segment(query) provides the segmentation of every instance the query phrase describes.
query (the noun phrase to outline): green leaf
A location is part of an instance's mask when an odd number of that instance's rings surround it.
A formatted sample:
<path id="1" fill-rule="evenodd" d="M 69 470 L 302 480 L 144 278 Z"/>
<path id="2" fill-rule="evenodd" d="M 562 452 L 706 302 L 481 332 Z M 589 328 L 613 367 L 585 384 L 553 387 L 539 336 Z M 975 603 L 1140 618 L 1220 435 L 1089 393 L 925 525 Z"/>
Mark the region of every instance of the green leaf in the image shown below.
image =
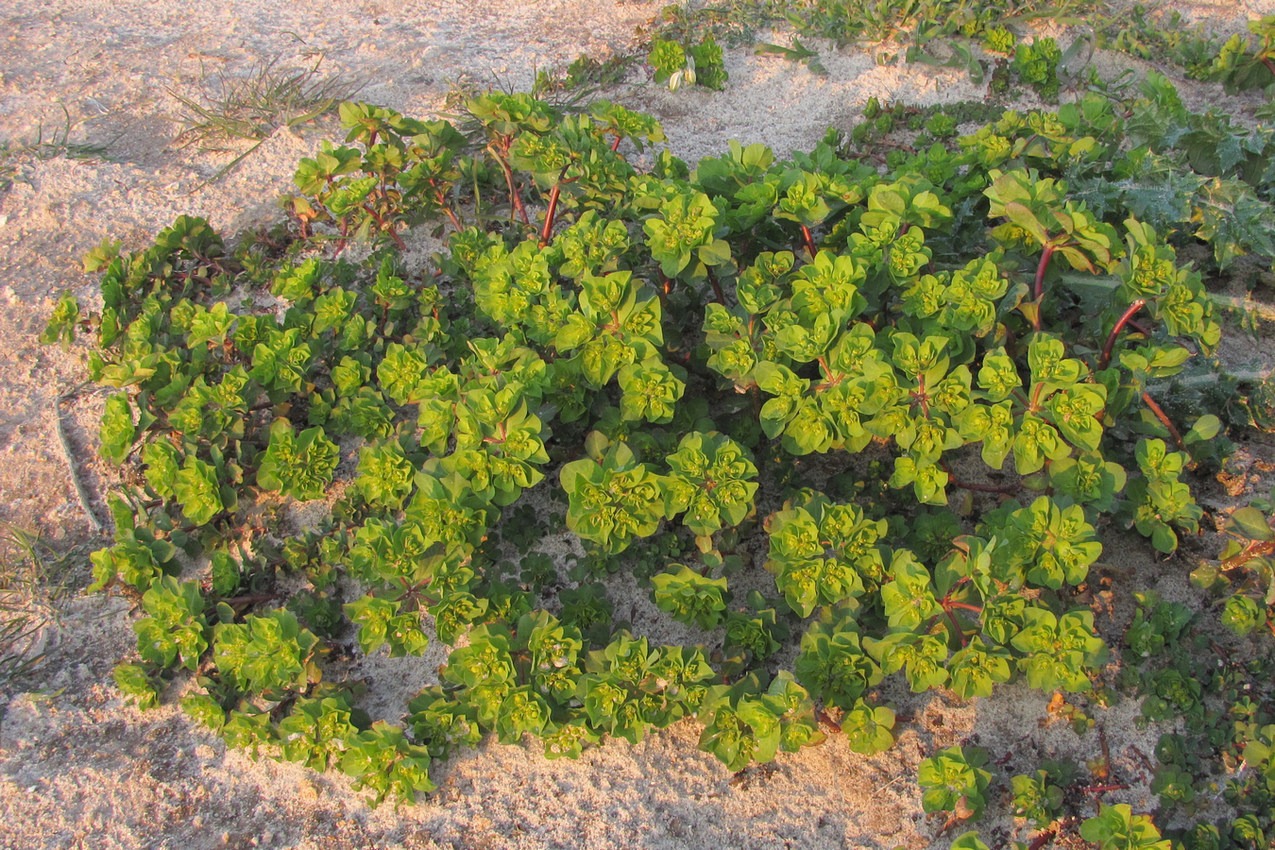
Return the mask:
<path id="1" fill-rule="evenodd" d="M 1170 840 L 1160 840 L 1160 834 L 1148 815 L 1133 815 L 1131 807 L 1126 804 L 1109 805 L 1101 804 L 1099 814 L 1083 821 L 1080 826 L 1081 837 L 1098 845 L 1101 850 L 1162 850 L 1170 850 L 1171 844 Z"/>
<path id="2" fill-rule="evenodd" d="M 726 594 L 727 582 L 725 578 L 713 579 L 701 575 L 682 564 L 670 564 L 677 572 L 663 572 L 651 578 L 656 606 L 671 614 L 680 622 L 693 623 L 706 630 L 712 629 L 721 623 L 725 613 L 728 596 Z"/>
<path id="3" fill-rule="evenodd" d="M 263 692 L 269 695 L 280 696 L 289 691 L 295 691 L 318 679 L 318 673 L 313 664 L 313 655 L 318 649 L 319 641 L 313 634 L 301 627 L 293 614 L 285 611 L 276 611 L 264 616 L 247 616 L 242 623 L 223 623 L 215 626 L 213 645 L 214 660 L 220 673 L 231 686 L 243 692 Z"/>
<path id="4" fill-rule="evenodd" d="M 1225 524 L 1226 530 L 1243 536 L 1251 540 L 1262 541 L 1269 541 L 1275 539 L 1275 533 L 1266 515 L 1255 507 L 1244 507 L 1236 510 L 1228 517 Z"/>
<path id="5" fill-rule="evenodd" d="M 979 838 L 977 832 L 967 832 L 955 838 L 950 846 L 952 850 L 990 850 Z"/>
<path id="6" fill-rule="evenodd" d="M 986 790 L 991 780 L 991 773 L 981 768 L 987 762 L 987 752 L 977 747 L 966 748 L 955 746 L 939 751 L 933 756 L 922 761 L 918 770 L 918 781 L 922 788 L 922 807 L 927 812 L 946 811 L 954 813 L 959 805 L 972 810 L 972 819 L 979 819 L 986 805 Z"/>
<path id="7" fill-rule="evenodd" d="M 1224 606 L 1220 617 L 1222 624 L 1238 636 L 1243 637 L 1265 624 L 1267 617 L 1266 611 L 1256 601 L 1245 595 L 1237 594 L 1228 598 Z"/>
<path id="8" fill-rule="evenodd" d="M 217 471 L 213 466 L 194 458 L 187 458 L 186 462 L 176 474 L 173 486 L 174 497 L 181 504 L 183 513 L 195 525 L 204 525 L 226 508 L 221 495 Z"/>
<path id="9" fill-rule="evenodd" d="M 628 445 L 622 441 L 608 446 L 600 459 L 584 458 L 564 465 L 560 474 L 561 483 L 568 496 L 567 526 L 577 534 L 599 545 L 606 553 L 615 554 L 624 550 L 636 539 L 654 534 L 661 520 L 674 514 L 675 491 L 669 488 L 663 478 L 653 473 L 647 465 L 638 462 Z"/>
<path id="10" fill-rule="evenodd" d="M 288 420 L 280 418 L 273 423 L 270 430 L 270 442 L 257 473 L 257 483 L 261 488 L 277 491 L 301 500 L 322 498 L 331 480 L 339 459 L 339 450 L 335 444 L 326 439 L 322 428 L 310 428 L 297 435 Z"/>
<path id="11" fill-rule="evenodd" d="M 136 439 L 136 430 L 131 407 L 127 394 L 118 393 L 108 397 L 106 401 L 99 433 L 101 444 L 100 451 L 103 457 L 117 464 L 122 463 L 129 453 Z"/>
<path id="12" fill-rule="evenodd" d="M 872 707 L 860 699 L 852 710 L 846 713 L 841 722 L 841 729 L 851 750 L 864 755 L 870 755 L 887 750 L 894 744 L 893 728 L 895 723 L 895 713 L 890 709 L 882 706 Z"/>
<path id="13" fill-rule="evenodd" d="M 118 664 L 113 671 L 113 678 L 120 691 L 141 709 L 153 708 L 158 705 L 160 691 L 158 686 L 141 666 L 130 664 Z"/>

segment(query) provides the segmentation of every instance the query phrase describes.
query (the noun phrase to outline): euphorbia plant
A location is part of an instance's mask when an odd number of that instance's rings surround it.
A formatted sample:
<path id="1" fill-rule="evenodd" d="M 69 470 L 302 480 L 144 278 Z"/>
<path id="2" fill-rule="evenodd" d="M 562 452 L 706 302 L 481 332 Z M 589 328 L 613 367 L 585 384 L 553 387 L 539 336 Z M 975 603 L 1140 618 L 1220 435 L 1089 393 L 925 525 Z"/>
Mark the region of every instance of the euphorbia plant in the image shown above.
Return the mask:
<path id="1" fill-rule="evenodd" d="M 142 253 L 103 257 L 105 310 L 99 315 L 61 303 L 47 337 L 64 341 L 79 327 L 98 332 L 93 374 L 116 389 L 102 418 L 103 457 L 130 470 L 128 499 L 115 500 L 116 543 L 93 556 L 96 587 L 124 585 L 143 594 L 142 663 L 119 668 L 120 686 L 147 703 L 184 670 L 200 672 L 186 707 L 233 742 L 315 765 L 337 764 L 378 796 L 410 797 L 429 786 L 428 763 L 489 734 L 507 742 L 539 737 L 549 757 L 572 756 L 608 735 L 632 741 L 690 715 L 702 722 L 701 745 L 735 768 L 816 742 L 831 728 L 863 754 L 891 746 L 899 719 L 876 688 L 897 673 L 916 691 L 948 687 L 960 700 L 986 696 L 1017 675 L 1043 690 L 1092 690 L 1107 651 L 1077 593 L 1100 554 L 1099 521 L 1119 512 L 1164 550 L 1199 520 L 1176 446 L 1135 437 L 1144 385 L 1171 375 L 1187 349 L 1173 337 L 1217 342 L 1202 289 L 1154 228 L 1071 201 L 1062 182 L 1011 159 L 1048 159 L 1040 140 L 1019 146 L 992 132 L 898 159 L 887 174 L 842 158 L 828 140 L 786 162 L 753 145 L 689 168 L 665 151 L 644 174 L 625 159 L 625 146 L 663 138 L 655 120 L 606 104 L 572 118 L 529 96 L 489 94 L 469 102 L 482 140 L 466 149 L 456 128 L 361 105 L 342 109 L 352 147 L 327 149 L 300 168 L 291 242 L 276 250 L 246 239 L 230 249 L 201 221 L 182 219 Z M 340 640 L 363 654 L 420 655 L 431 638 L 455 646 L 438 680 L 410 702 L 406 728 L 385 726 L 360 713 L 358 689 L 324 677 Z M 657 609 L 704 632 L 700 647 L 655 646 L 609 597 L 617 570 L 648 587 Z M 974 758 L 948 751 L 927 767 L 928 809 L 979 808 L 988 782 Z M 451 229 L 445 248 L 420 272 L 395 258 L 404 230 L 420 218 Z M 1075 282 L 1050 262 L 1061 253 L 1099 301 L 1089 320 Z M 993 129 L 1067 132 L 1058 119 L 1036 116 Z M 576 564 L 554 564 L 543 541 L 556 536 L 574 547 Z M 335 259 L 356 238 L 375 243 L 366 263 Z M 316 519 L 299 532 L 282 521 L 301 500 Z M 1154 344 L 1130 334 L 1142 310 L 1156 325 Z M 1061 308 L 1041 310 L 1048 280 Z M 795 657 L 792 671 L 772 669 L 774 657 Z M 184 564 L 205 581 L 177 583 Z"/>

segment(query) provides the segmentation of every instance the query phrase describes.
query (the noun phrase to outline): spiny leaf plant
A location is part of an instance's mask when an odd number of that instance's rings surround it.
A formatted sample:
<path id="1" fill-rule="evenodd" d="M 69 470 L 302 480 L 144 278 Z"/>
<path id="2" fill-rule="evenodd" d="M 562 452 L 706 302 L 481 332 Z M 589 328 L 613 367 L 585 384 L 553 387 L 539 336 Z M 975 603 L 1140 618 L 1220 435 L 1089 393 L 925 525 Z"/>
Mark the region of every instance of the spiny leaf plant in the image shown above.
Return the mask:
<path id="1" fill-rule="evenodd" d="M 1250 89 L 1268 89 L 1275 81 L 1275 18 L 1265 16 L 1247 22 L 1248 33 L 1218 36 L 1205 30 L 1201 25 L 1189 23 L 1179 11 L 1136 5 L 1131 8 L 1100 16 L 1101 23 L 1095 28 L 1103 45 L 1143 58 L 1180 66 L 1189 78 L 1222 83 L 1231 92 Z"/>
<path id="2" fill-rule="evenodd" d="M 970 700 L 1016 678 L 1044 691 L 1093 692 L 1109 652 L 1079 591 L 1102 552 L 1098 528 L 1123 521 L 1168 550 L 1201 519 L 1189 489 L 1191 450 L 1221 423 L 1178 428 L 1151 393 L 1221 335 L 1198 272 L 1179 266 L 1170 237 L 1109 197 L 1100 210 L 1073 198 L 1061 171 L 1107 142 L 1078 134 L 1090 121 L 1120 123 L 1105 105 L 1089 101 L 1064 113 L 1009 114 L 974 134 L 890 158 L 884 171 L 840 155 L 832 137 L 784 161 L 761 145 L 739 145 L 692 168 L 663 151 L 639 171 L 628 152 L 664 138 L 655 120 L 606 103 L 571 117 L 530 96 L 489 93 L 469 102 L 476 144 L 447 122 L 421 122 L 361 103 L 341 108 L 349 139 L 300 164 L 289 226 L 227 243 L 202 220 L 183 217 L 140 252 L 98 251 L 103 309 L 60 304 L 46 338 L 93 334 L 92 376 L 115 391 L 102 418 L 102 456 L 122 468 L 114 544 L 93 555 L 95 586 L 140 596 L 139 659 L 116 670 L 121 689 L 150 704 L 194 672 L 182 707 L 238 747 L 343 770 L 378 799 L 408 800 L 430 788 L 429 764 L 490 735 L 506 743 L 537 739 L 549 757 L 574 756 L 608 736 L 632 740 L 688 717 L 702 725 L 700 744 L 733 769 L 817 742 L 832 730 L 863 754 L 891 747 L 901 721 L 877 689 L 888 676 Z M 411 700 L 403 727 L 366 716 L 356 684 L 334 680 L 335 656 L 384 654 L 410 664 L 434 640 L 453 647 L 436 683 Z M 977 812 L 986 802 L 987 777 L 971 754 L 945 750 L 929 762 L 931 808 Z M 623 570 L 672 618 L 704 631 L 697 646 L 661 646 L 626 622 L 611 595 Z M 408 268 L 400 250 L 416 226 L 442 229 L 447 245 L 422 268 Z M 571 569 L 546 560 L 541 539 L 566 535 L 586 553 Z M 771 661 L 788 646 L 791 671 Z"/>

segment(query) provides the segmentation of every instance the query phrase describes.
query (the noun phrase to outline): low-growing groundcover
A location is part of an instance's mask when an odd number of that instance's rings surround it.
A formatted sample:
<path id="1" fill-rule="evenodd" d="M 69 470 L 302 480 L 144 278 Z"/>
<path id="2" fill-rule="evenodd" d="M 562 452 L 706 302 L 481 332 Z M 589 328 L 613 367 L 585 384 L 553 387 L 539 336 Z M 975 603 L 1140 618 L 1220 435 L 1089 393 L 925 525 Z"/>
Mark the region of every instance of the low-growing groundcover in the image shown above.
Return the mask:
<path id="1" fill-rule="evenodd" d="M 1229 448 L 1221 433 L 1252 406 L 1204 408 L 1175 381 L 1208 365 L 1222 334 L 1201 275 L 1177 251 L 1204 240 L 1220 264 L 1263 247 L 1209 201 L 1217 186 L 1264 204 L 1275 173 L 1250 166 L 1266 155 L 1265 138 L 1211 118 L 1208 127 L 1249 140 L 1244 157 L 1201 164 L 1190 157 L 1192 116 L 1163 78 L 1150 76 L 1135 96 L 1093 93 L 1054 112 L 1010 113 L 972 133 L 893 150 L 881 166 L 832 133 L 812 151 L 780 162 L 762 145 L 738 146 L 693 168 L 662 151 L 641 171 L 629 159 L 664 138 L 654 119 L 603 101 L 569 115 L 527 95 L 490 93 L 470 100 L 465 124 L 417 120 L 361 103 L 341 107 L 348 139 L 300 163 L 288 225 L 227 241 L 204 221 L 184 217 L 136 254 L 105 245 L 85 261 L 103 274 L 100 311 L 64 299 L 45 334 L 50 342 L 93 333 L 92 377 L 113 388 L 101 426 L 102 455 L 120 465 L 123 485 L 111 500 L 116 542 L 93 555 L 95 584 L 137 597 L 138 658 L 116 668 L 118 686 L 146 706 L 181 682 L 181 707 L 236 746 L 347 774 L 376 798 L 408 802 L 431 789 L 430 764 L 489 735 L 505 743 L 534 742 L 551 759 L 695 717 L 702 747 L 736 770 L 836 735 L 861 754 L 889 749 L 902 722 L 879 695 L 885 678 L 971 700 L 1014 678 L 1087 706 L 1139 693 L 1147 719 L 1188 719 L 1155 753 L 1157 793 L 1179 827 L 1168 840 L 1145 812 L 1090 803 L 1100 788 L 1063 763 L 1009 780 L 974 746 L 937 751 L 921 765 L 922 805 L 951 830 L 993 806 L 992 780 L 1010 788 L 1024 846 L 1071 834 L 1104 847 L 1259 847 L 1275 829 L 1275 724 L 1270 699 L 1271 524 L 1264 504 L 1234 514 L 1235 542 L 1198 580 L 1227 594 L 1223 619 L 1247 646 L 1203 682 L 1187 654 L 1217 637 L 1185 609 L 1147 596 L 1118 648 L 1098 633 L 1091 569 L 1103 553 L 1098 529 L 1132 527 L 1165 555 L 1200 526 L 1191 475 L 1216 470 Z M 399 725 L 369 721 L 359 685 L 328 676 L 348 652 L 418 656 L 432 639 L 457 648 Z M 619 620 L 607 578 L 633 572 L 667 616 L 703 631 L 698 646 L 656 646 Z M 446 245 L 421 272 L 403 262 L 414 227 L 443 236 Z M 586 554 L 563 565 L 537 549 L 569 530 Z M 300 523 L 296 505 L 322 502 L 321 521 Z M 971 832 L 952 846 L 982 846 Z"/>

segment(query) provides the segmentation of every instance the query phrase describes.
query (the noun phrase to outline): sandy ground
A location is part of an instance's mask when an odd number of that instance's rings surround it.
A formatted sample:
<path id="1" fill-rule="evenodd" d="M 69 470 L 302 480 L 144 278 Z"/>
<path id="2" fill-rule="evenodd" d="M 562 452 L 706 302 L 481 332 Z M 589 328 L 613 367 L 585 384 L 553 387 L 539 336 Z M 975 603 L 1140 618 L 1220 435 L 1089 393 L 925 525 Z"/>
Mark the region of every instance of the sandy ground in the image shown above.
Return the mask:
<path id="1" fill-rule="evenodd" d="M 343 778 L 247 757 L 190 724 L 171 704 L 142 714 L 122 702 L 109 677 L 114 662 L 134 650 L 128 606 L 123 599 L 71 594 L 54 606 L 58 616 L 39 638 L 46 657 L 30 676 L 0 683 L 0 848 L 283 847 L 627 848 L 922 847 L 944 845 L 951 838 L 921 812 L 916 765 L 936 748 L 971 741 L 993 750 L 1000 789 L 1043 757 L 1093 758 L 1100 745 L 1098 733 L 1076 736 L 1065 722 L 1050 719 L 1046 697 L 1019 686 L 1001 689 L 993 700 L 961 703 L 949 694 L 899 695 L 900 707 L 913 715 L 892 751 L 868 760 L 836 740 L 734 775 L 694 746 L 699 730 L 687 722 L 635 745 L 611 741 L 575 761 L 546 762 L 536 751 L 491 745 L 461 755 L 434 771 L 440 791 L 415 807 L 370 809 Z M 280 218 L 272 199 L 289 186 L 296 162 L 337 131 L 330 123 L 277 132 L 222 181 L 208 183 L 235 155 L 176 146 L 183 111 L 173 92 L 195 98 L 272 60 L 364 82 L 360 98 L 422 117 L 437 114 L 454 84 L 527 88 L 537 69 L 626 50 L 663 4 L 620 0 L 492 2 L 332 0 L 323 4 L 274 0 L 221 0 L 215 3 L 0 0 L 0 132 L 12 151 L 35 139 L 106 146 L 102 157 L 43 156 L 49 148 L 0 158 L 11 182 L 0 201 L 0 524 L 37 533 L 69 559 L 58 579 L 74 588 L 85 584 L 85 551 L 100 543 L 75 496 L 55 424 L 57 395 L 84 381 L 83 348 L 65 353 L 37 342 L 52 305 L 64 290 L 88 297 L 96 282 L 80 270 L 79 257 L 108 236 L 137 249 L 179 214 L 202 214 L 226 234 Z M 769 144 L 781 156 L 813 145 L 829 126 L 852 128 L 869 96 L 918 104 L 978 99 L 984 95 L 962 72 L 878 65 L 872 50 L 838 51 L 822 44 L 826 78 L 784 60 L 728 50 L 728 90 L 666 92 L 635 77 L 609 96 L 660 117 L 674 153 L 690 161 L 725 151 L 727 139 Z M 1134 729 L 1131 702 L 1099 715 L 1117 772 L 1130 787 L 1102 799 L 1153 809 L 1147 761 L 1159 731 Z M 95 459 L 95 421 L 101 399 L 89 393 L 67 405 L 67 439 L 89 487 L 99 494 L 112 484 L 111 469 Z M 1185 595 L 1186 560 L 1156 566 L 1141 542 L 1109 534 L 1106 561 L 1117 573 L 1151 575 L 1166 595 Z M 1228 31 L 1275 7 L 1250 3 L 1190 3 L 1185 11 Z M 384 683 L 427 682 L 439 658 L 370 664 L 361 673 Z M 984 840 L 1005 845 L 1013 823 L 1004 817 L 983 823 Z M 1228 105 L 1215 91 L 1185 85 L 1183 94 L 1196 105 Z"/>

